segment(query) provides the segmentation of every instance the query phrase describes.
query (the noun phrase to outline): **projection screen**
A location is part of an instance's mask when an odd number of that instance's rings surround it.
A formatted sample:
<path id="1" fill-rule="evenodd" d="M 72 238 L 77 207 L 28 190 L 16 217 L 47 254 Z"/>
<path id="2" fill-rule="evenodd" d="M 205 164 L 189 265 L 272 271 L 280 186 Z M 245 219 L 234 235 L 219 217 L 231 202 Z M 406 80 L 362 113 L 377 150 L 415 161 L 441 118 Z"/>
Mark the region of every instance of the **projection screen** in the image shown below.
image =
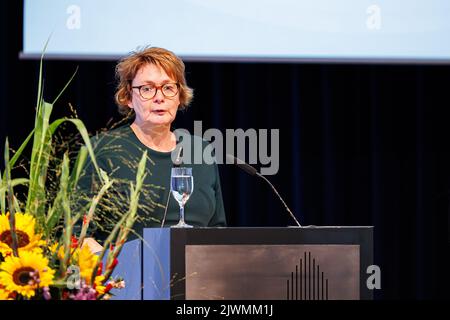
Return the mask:
<path id="1" fill-rule="evenodd" d="M 24 29 L 22 58 L 37 58 L 41 55 L 45 42 L 50 38 L 46 54 L 46 58 L 65 59 L 114 60 L 141 46 L 159 46 L 173 51 L 187 61 L 316 61 L 343 62 L 450 63 L 450 18 L 450 1 L 446 0 L 370 0 L 276 0 L 180 0 L 164 1 L 142 0 L 24 0 Z"/>

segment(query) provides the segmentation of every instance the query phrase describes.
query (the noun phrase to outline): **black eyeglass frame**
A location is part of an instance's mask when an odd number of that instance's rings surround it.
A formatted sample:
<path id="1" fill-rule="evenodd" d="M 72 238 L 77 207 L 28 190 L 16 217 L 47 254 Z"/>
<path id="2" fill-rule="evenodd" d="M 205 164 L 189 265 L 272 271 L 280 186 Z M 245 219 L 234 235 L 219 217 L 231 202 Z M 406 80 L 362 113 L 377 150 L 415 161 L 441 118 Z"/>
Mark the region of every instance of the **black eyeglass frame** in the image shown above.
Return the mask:
<path id="1" fill-rule="evenodd" d="M 159 89 L 165 98 L 171 98 L 175 96 L 179 93 L 180 86 L 179 83 L 175 82 L 171 83 L 172 82 L 169 83 L 165 83 L 159 86 L 154 85 L 150 84 L 145 84 L 138 86 L 131 86 L 132 89 L 138 89 L 140 95 L 142 99 L 147 100 L 149 100 L 155 97 Z M 141 91 L 141 88 L 145 86 L 154 86 L 155 90 L 156 89 L 153 96 L 149 98 L 144 97 Z M 175 84 L 177 89 L 177 91 L 174 95 L 170 96 L 166 95 L 162 89 L 165 85 L 169 85 L 167 84 Z"/>

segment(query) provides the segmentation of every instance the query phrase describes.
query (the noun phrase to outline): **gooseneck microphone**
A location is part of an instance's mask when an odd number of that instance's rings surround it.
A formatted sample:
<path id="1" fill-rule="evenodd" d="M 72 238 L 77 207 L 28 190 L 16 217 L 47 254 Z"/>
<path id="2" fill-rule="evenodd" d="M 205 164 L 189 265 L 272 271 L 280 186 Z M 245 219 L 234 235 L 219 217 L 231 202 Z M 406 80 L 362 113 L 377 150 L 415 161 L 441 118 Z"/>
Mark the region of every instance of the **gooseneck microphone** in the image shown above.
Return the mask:
<path id="1" fill-rule="evenodd" d="M 265 181 L 270 185 L 272 189 L 281 201 L 286 209 L 287 211 L 294 220 L 299 227 L 303 227 L 301 225 L 280 195 L 276 189 L 268 179 L 262 175 L 252 166 L 248 164 L 240 159 L 233 156 L 229 154 L 226 154 L 227 163 L 232 163 L 236 165 L 243 170 L 249 174 L 255 176 L 255 175 L 261 178 Z"/>
<path id="2" fill-rule="evenodd" d="M 182 164 L 183 148 L 180 144 L 179 147 L 178 145 L 174 151 L 175 153 L 176 151 L 177 156 L 173 162 L 174 167 L 178 167 Z"/>

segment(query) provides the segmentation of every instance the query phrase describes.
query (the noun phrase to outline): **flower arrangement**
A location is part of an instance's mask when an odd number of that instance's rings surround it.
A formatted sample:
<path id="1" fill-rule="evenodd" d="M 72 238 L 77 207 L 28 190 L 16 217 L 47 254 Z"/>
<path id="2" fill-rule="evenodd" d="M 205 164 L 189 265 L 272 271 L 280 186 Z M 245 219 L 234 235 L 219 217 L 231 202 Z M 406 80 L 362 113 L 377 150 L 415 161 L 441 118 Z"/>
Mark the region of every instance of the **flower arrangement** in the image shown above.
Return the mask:
<path id="1" fill-rule="evenodd" d="M 89 224 L 94 218 L 99 202 L 114 182 L 97 164 L 87 131 L 82 121 L 76 118 L 63 118 L 50 122 L 50 117 L 53 106 L 75 76 L 76 71 L 53 103 L 49 103 L 43 100 L 42 78 L 43 55 L 41 56 L 35 122 L 34 129 L 11 158 L 8 139 L 6 139 L 4 156 L 5 168 L 0 174 L 0 300 L 11 299 L 21 300 L 36 299 L 66 299 L 83 300 L 106 299 L 111 298 L 111 288 L 123 288 L 125 284 L 122 278 L 112 278 L 112 274 L 118 262 L 117 258 L 135 222 L 139 196 L 144 178 L 146 154 L 144 153 L 138 168 L 135 183 L 130 183 L 130 199 L 127 211 L 122 213 L 106 239 L 100 252 L 94 254 L 87 243 L 87 233 Z M 74 124 L 84 143 L 72 163 L 66 151 L 56 168 L 51 168 L 55 145 L 53 136 L 60 125 L 67 122 Z M 98 193 L 88 200 L 81 206 L 75 206 L 74 194 L 88 155 L 101 181 L 101 187 Z M 27 177 L 13 178 L 11 172 L 28 144 L 32 139 L 31 155 Z M 58 182 L 55 192 L 50 195 L 47 188 L 49 171 L 57 171 Z M 14 190 L 19 186 L 27 190 L 25 200 L 19 199 Z M 74 227 L 80 225 L 81 229 L 77 235 Z"/>

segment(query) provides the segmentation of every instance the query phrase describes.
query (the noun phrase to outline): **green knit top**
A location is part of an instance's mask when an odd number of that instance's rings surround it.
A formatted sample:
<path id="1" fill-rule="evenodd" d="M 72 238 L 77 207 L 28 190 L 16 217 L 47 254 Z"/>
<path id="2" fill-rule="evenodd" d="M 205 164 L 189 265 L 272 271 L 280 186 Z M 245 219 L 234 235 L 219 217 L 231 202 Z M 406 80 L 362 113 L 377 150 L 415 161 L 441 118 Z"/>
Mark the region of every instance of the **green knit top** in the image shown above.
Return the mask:
<path id="1" fill-rule="evenodd" d="M 129 182 L 135 182 L 138 164 L 145 150 L 147 150 L 146 176 L 139 201 L 139 218 L 135 225 L 135 230 L 140 234 L 143 227 L 161 227 L 164 215 L 165 215 L 164 226 L 176 225 L 179 219 L 179 206 L 170 192 L 170 177 L 173 164 L 170 152 L 159 152 L 151 149 L 141 143 L 132 130 L 128 125 L 99 134 L 91 140 L 99 167 L 106 171 L 111 177 L 117 181 L 113 186 L 114 196 L 110 196 L 103 201 L 103 207 L 112 206 L 126 210 L 130 187 Z M 196 227 L 226 227 L 226 219 L 221 189 L 219 173 L 217 164 L 203 164 L 182 164 L 182 166 L 192 168 L 194 183 L 194 190 L 185 206 L 185 222 Z M 83 177 L 80 181 L 79 186 L 93 194 L 97 191 L 95 181 L 99 181 L 91 163 L 86 166 Z M 199 139 L 203 148 L 209 143 L 196 136 L 191 136 L 192 144 L 200 142 L 195 139 Z"/>

